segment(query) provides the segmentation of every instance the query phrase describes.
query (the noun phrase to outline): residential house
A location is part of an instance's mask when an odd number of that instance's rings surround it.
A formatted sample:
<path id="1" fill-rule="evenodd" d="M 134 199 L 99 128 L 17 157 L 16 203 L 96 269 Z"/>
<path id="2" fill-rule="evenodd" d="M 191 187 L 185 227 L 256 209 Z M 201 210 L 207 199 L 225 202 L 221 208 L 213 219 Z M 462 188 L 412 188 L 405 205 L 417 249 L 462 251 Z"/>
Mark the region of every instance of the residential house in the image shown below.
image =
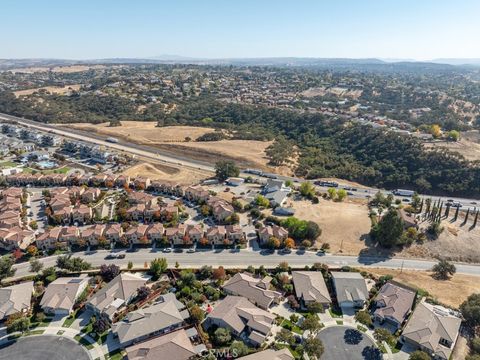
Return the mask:
<path id="1" fill-rule="evenodd" d="M 157 203 L 157 198 L 152 195 L 148 193 L 142 192 L 133 191 L 128 194 L 128 200 L 129 204 L 133 205 L 136 204 L 144 204 L 145 206 L 149 206 L 156 205 Z"/>
<path id="2" fill-rule="evenodd" d="M 130 184 L 130 178 L 129 176 L 121 175 L 117 177 L 115 181 L 115 186 L 118 187 L 126 187 L 128 188 Z"/>
<path id="3" fill-rule="evenodd" d="M 108 243 L 110 242 L 104 234 L 106 229 L 106 225 L 102 224 L 96 224 L 83 229 L 82 228 L 81 234 L 81 238 L 82 238 L 91 246 L 97 246 L 99 243 L 100 238 L 101 239 L 106 239 L 104 240 Z"/>
<path id="4" fill-rule="evenodd" d="M 149 188 L 151 183 L 151 180 L 148 178 L 140 177 L 136 177 L 133 182 L 134 187 L 137 189 L 139 189 L 144 190 Z"/>
<path id="5" fill-rule="evenodd" d="M 272 225 L 274 226 L 266 226 L 262 228 L 258 231 L 259 237 L 262 244 L 266 244 L 269 241 L 271 237 L 274 237 L 282 241 L 286 240 L 288 237 L 288 231 L 282 227 L 277 225 Z"/>
<path id="6" fill-rule="evenodd" d="M 407 229 L 412 227 L 414 228 L 418 228 L 417 220 L 415 219 L 415 215 L 411 213 L 407 212 L 403 209 L 400 209 L 397 211 L 399 215 L 403 222 L 404 228 Z"/>
<path id="7" fill-rule="evenodd" d="M 80 204 L 72 209 L 72 217 L 73 223 L 77 223 L 81 225 L 83 225 L 91 222 L 92 218 L 92 210 L 89 206 L 82 204 Z"/>
<path id="8" fill-rule="evenodd" d="M 327 309 L 331 303 L 331 298 L 322 273 L 318 271 L 292 271 L 292 279 L 296 295 L 301 305 L 305 307 L 313 303 L 320 303 Z"/>
<path id="9" fill-rule="evenodd" d="M 209 243 L 215 245 L 229 245 L 230 241 L 226 239 L 226 230 L 225 226 L 213 226 L 209 228 L 208 228 L 205 234 L 205 236 Z"/>
<path id="10" fill-rule="evenodd" d="M 45 313 L 56 314 L 68 314 L 72 313 L 73 307 L 76 301 L 88 285 L 89 278 L 85 274 L 79 277 L 61 277 L 49 284 L 45 291 L 41 300 L 40 305 Z"/>
<path id="11" fill-rule="evenodd" d="M 221 200 L 223 201 L 219 201 L 215 202 L 211 205 L 213 217 L 214 217 L 216 221 L 222 222 L 224 221 L 235 212 L 233 207 L 225 201 Z"/>
<path id="12" fill-rule="evenodd" d="M 166 228 L 165 233 L 165 235 L 168 241 L 174 245 L 183 245 L 185 240 L 185 233 L 186 229 L 185 225 L 181 224 L 177 225 L 179 226 L 174 227 Z"/>
<path id="13" fill-rule="evenodd" d="M 228 329 L 233 336 L 248 340 L 252 345 L 259 346 L 263 343 L 266 338 L 270 333 L 275 320 L 275 315 L 257 307 L 244 297 L 238 296 L 233 296 L 229 295 L 218 303 L 204 321 L 203 326 L 208 330 L 211 326 L 215 326 Z"/>
<path id="14" fill-rule="evenodd" d="M 294 360 L 295 358 L 288 349 L 289 348 L 284 348 L 279 350 L 269 349 L 257 352 L 254 353 L 246 356 L 241 357 L 242 360 Z"/>
<path id="15" fill-rule="evenodd" d="M 209 199 L 210 195 L 209 191 L 202 187 L 197 185 L 198 186 L 190 186 L 185 189 L 184 193 L 184 197 L 190 201 L 201 202 L 201 201 L 205 202 Z"/>
<path id="16" fill-rule="evenodd" d="M 147 280 L 135 274 L 127 273 L 121 273 L 101 289 L 90 299 L 86 305 L 86 307 L 98 315 L 104 316 L 107 319 L 112 320 L 119 309 L 129 304 L 132 299 L 136 296 L 138 288 L 144 286 Z"/>
<path id="17" fill-rule="evenodd" d="M 146 232 L 146 235 L 148 239 L 151 243 L 161 241 L 164 235 L 165 230 L 163 224 L 161 223 L 154 223 L 149 226 Z"/>
<path id="18" fill-rule="evenodd" d="M 144 244 L 151 243 L 150 239 L 148 239 L 147 234 L 147 230 L 149 226 L 150 225 L 144 224 L 140 224 L 136 226 L 133 226 L 126 231 L 125 235 L 130 244 Z"/>
<path id="19" fill-rule="evenodd" d="M 31 300 L 33 292 L 33 281 L 32 281 L 22 283 L 6 287 L 0 288 L 0 320 L 4 320 L 9 316 L 13 314 L 20 313 L 29 313 L 31 306 Z"/>
<path id="20" fill-rule="evenodd" d="M 98 188 L 87 188 L 83 194 L 81 196 L 81 201 L 84 203 L 91 203 L 97 201 L 101 193 L 101 190 Z"/>
<path id="21" fill-rule="evenodd" d="M 59 236 L 59 242 L 62 243 L 69 244 L 73 244 L 78 243 L 78 241 L 80 237 L 80 232 L 78 227 L 74 226 L 66 226 L 68 227 L 63 227 L 61 232 Z"/>
<path id="22" fill-rule="evenodd" d="M 127 209 L 126 213 L 128 219 L 135 221 L 143 220 L 145 211 L 145 204 L 135 204 Z"/>
<path id="23" fill-rule="evenodd" d="M 388 282 L 383 285 L 374 300 L 375 310 L 373 315 L 375 320 L 379 321 L 381 323 L 386 323 L 394 327 L 394 331 L 399 330 L 411 311 L 415 301 L 416 296 L 416 292 L 405 288 L 390 282 Z"/>
<path id="24" fill-rule="evenodd" d="M 365 280 L 359 272 L 331 272 L 332 279 L 338 303 L 340 307 L 351 308 L 362 308 L 367 300 L 369 295 Z"/>
<path id="25" fill-rule="evenodd" d="M 64 247 L 67 245 L 65 242 L 61 242 L 60 235 L 62 231 L 62 227 L 53 227 L 38 236 L 36 240 L 36 244 L 39 249 L 46 250 L 51 250 L 55 249 L 59 247 Z"/>
<path id="26" fill-rule="evenodd" d="M 226 237 L 231 243 L 240 242 L 244 239 L 244 235 L 242 229 L 239 225 L 227 225 L 226 227 L 225 225 L 226 233 Z"/>
<path id="27" fill-rule="evenodd" d="M 188 225 L 186 231 L 186 235 L 187 235 L 190 242 L 191 243 L 198 242 L 203 236 L 203 228 L 201 227 L 202 226 L 198 224 L 196 225 Z"/>
<path id="28" fill-rule="evenodd" d="M 182 327 L 185 320 L 189 318 L 189 314 L 184 304 L 176 299 L 175 294 L 170 293 L 162 295 L 156 303 L 150 306 L 142 308 L 127 314 L 123 320 L 116 323 L 112 326 L 112 334 L 117 337 L 122 347 L 128 346 L 138 342 L 143 341 L 151 337 L 156 335 L 169 333 Z"/>
<path id="29" fill-rule="evenodd" d="M 115 223 L 113 224 L 108 224 L 105 230 L 104 235 L 109 242 L 118 242 L 123 234 L 123 230 L 121 226 L 121 224 Z"/>
<path id="30" fill-rule="evenodd" d="M 35 234 L 32 230 L 24 229 L 18 227 L 7 229 L 0 229 L 0 247 L 6 250 L 10 251 L 16 249 L 24 250 L 31 244 L 35 241 Z"/>
<path id="31" fill-rule="evenodd" d="M 282 297 L 281 293 L 270 289 L 270 283 L 272 279 L 269 275 L 261 279 L 253 277 L 250 273 L 244 272 L 242 273 L 237 273 L 223 285 L 223 290 L 228 294 L 242 296 L 246 298 L 255 305 L 265 310 L 267 310 L 273 303 L 278 304 Z"/>
<path id="32" fill-rule="evenodd" d="M 146 341 L 130 346 L 125 349 L 127 353 L 127 360 L 156 360 L 160 359 L 177 360 L 190 360 L 196 357 L 199 352 L 193 344 L 187 331 L 183 329 L 181 329 L 162 336 L 156 337 Z"/>
<path id="33" fill-rule="evenodd" d="M 427 353 L 434 359 L 439 359 L 446 360 L 451 358 L 451 355 L 459 334 L 460 327 L 462 320 L 452 310 L 439 306 L 430 304 L 423 301 L 418 304 L 403 331 L 401 338 L 403 342 L 415 348 L 423 351 Z"/>

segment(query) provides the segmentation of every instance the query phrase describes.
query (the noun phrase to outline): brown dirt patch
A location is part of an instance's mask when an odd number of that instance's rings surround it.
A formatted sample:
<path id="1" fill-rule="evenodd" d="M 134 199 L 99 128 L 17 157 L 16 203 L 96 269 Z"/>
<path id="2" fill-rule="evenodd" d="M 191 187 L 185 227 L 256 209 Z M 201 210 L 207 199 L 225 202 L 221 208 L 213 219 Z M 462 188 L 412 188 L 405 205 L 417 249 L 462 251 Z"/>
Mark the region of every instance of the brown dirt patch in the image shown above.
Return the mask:
<path id="1" fill-rule="evenodd" d="M 335 253 L 340 253 L 351 255 L 358 255 L 362 250 L 367 248 L 366 242 L 367 234 L 369 233 L 371 224 L 368 208 L 365 203 L 359 203 L 348 200 L 344 202 L 340 203 L 321 199 L 319 204 L 313 204 L 309 201 L 302 200 L 290 202 L 295 210 L 295 217 L 316 222 L 322 230 L 322 234 L 317 241 L 322 244 L 326 242 L 330 244 L 330 252 Z"/>
<path id="2" fill-rule="evenodd" d="M 70 85 L 62 87 L 53 86 L 45 87 L 30 89 L 15 91 L 14 94 L 17 98 L 21 96 L 25 96 L 30 95 L 37 91 L 44 90 L 52 94 L 58 94 L 62 95 L 70 91 L 75 90 L 73 91 L 78 91 L 82 85 L 80 84 L 76 84 L 74 85 Z"/>
<path id="3" fill-rule="evenodd" d="M 171 166 L 156 164 L 155 165 L 145 162 L 133 166 L 125 170 L 122 174 L 134 177 L 140 176 L 149 178 L 152 180 L 164 180 L 177 182 L 184 185 L 188 185 L 196 183 L 212 175 L 203 171 L 186 168 L 178 168 Z"/>
<path id="4" fill-rule="evenodd" d="M 449 280 L 443 281 L 432 279 L 431 272 L 425 271 L 403 270 L 402 274 L 399 270 L 365 268 L 367 269 L 363 269 L 378 276 L 391 274 L 397 282 L 403 283 L 409 286 L 426 290 L 430 294 L 440 302 L 446 305 L 456 308 L 471 294 L 480 292 L 480 285 L 479 278 L 475 276 L 456 274 Z"/>

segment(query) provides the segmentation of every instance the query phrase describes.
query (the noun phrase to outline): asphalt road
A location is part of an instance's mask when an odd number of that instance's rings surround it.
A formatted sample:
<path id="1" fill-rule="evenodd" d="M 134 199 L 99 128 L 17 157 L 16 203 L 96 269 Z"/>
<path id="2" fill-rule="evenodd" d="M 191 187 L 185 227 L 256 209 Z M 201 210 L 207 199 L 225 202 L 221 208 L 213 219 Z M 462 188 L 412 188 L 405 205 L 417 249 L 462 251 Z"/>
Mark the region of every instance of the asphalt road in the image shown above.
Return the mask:
<path id="1" fill-rule="evenodd" d="M 311 252 L 295 252 L 285 255 L 276 253 L 270 254 L 261 251 L 249 250 L 241 250 L 237 252 L 228 249 L 216 250 L 205 250 L 194 253 L 164 253 L 160 250 L 155 250 L 148 248 L 143 248 L 133 252 L 118 251 L 118 253 L 126 253 L 125 259 L 104 260 L 109 250 L 99 250 L 89 254 L 85 252 L 74 253 L 74 256 L 80 256 L 95 267 L 105 264 L 115 263 L 125 269 L 130 260 L 136 268 L 141 267 L 155 258 L 162 257 L 166 258 L 170 267 L 174 267 L 177 262 L 183 268 L 198 268 L 204 265 L 216 267 L 221 266 L 228 268 L 242 268 L 250 265 L 257 267 L 263 265 L 268 268 L 276 267 L 280 262 L 285 261 L 291 266 L 299 268 L 319 262 L 334 267 L 346 266 L 397 269 L 422 270 L 430 270 L 436 261 L 410 259 L 327 255 L 321 256 Z M 476 276 L 480 276 L 480 266 L 469 264 L 455 264 L 458 273 Z M 29 263 L 15 264 L 16 273 L 15 277 L 20 277 L 31 274 L 29 270 Z M 57 255 L 38 259 L 43 263 L 44 267 L 55 266 Z"/>
<path id="2" fill-rule="evenodd" d="M 340 326 L 334 326 L 332 327 L 328 327 L 320 331 L 317 337 L 321 340 L 324 345 L 324 352 L 321 356 L 322 360 L 371 360 L 375 359 L 375 355 L 371 356 L 369 351 L 364 348 L 376 348 L 374 342 L 366 335 L 356 329 L 350 327 Z M 379 360 L 381 358 L 381 354 L 379 351 L 375 353 L 380 354 Z"/>
<path id="3" fill-rule="evenodd" d="M 93 143 L 111 148 L 121 152 L 125 152 L 131 154 L 158 161 L 191 168 L 214 172 L 214 167 L 209 163 L 188 158 L 176 153 L 158 149 L 150 146 L 136 144 L 119 139 L 119 143 L 112 143 L 106 141 L 107 136 L 99 135 L 91 132 L 87 132 L 74 129 L 63 129 L 58 127 L 4 114 L 0 114 L 0 119 L 15 121 L 26 126 L 48 132 L 51 132 L 61 136 L 74 139 Z M 379 191 L 385 194 L 391 193 L 389 191 L 372 188 L 360 189 L 356 192 L 352 193 L 351 197 L 363 198 L 372 197 Z M 475 199 L 452 197 L 447 197 L 462 204 L 464 212 L 469 207 L 479 207 L 480 201 Z M 277 175 L 278 178 L 284 180 L 291 180 L 296 183 L 300 183 L 306 180 L 293 177 L 283 176 Z M 446 201 L 446 197 L 423 195 L 421 196 L 425 198 L 430 198 L 434 201 L 441 200 Z M 351 187 L 346 184 L 340 184 L 340 188 Z M 328 187 L 316 187 L 325 191 Z M 398 196 L 398 200 L 406 197 Z M 252 174 L 241 173 L 244 175 L 250 175 Z"/>
<path id="4" fill-rule="evenodd" d="M 49 336 L 31 336 L 21 338 L 12 344 L 0 349 L 0 360 L 90 360 L 90 356 L 80 345 L 65 337 Z"/>

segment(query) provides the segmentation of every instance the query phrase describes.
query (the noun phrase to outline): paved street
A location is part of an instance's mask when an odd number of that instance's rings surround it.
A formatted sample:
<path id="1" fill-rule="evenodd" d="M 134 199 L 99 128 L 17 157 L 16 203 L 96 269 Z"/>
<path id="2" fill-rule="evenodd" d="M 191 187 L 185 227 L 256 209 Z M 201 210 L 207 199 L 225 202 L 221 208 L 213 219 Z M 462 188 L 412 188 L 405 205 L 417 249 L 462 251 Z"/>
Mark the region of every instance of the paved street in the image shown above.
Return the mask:
<path id="1" fill-rule="evenodd" d="M 109 251 L 105 250 L 99 250 L 90 254 L 80 252 L 73 254 L 83 258 L 95 267 L 105 263 L 114 263 L 125 268 L 130 260 L 137 267 L 143 267 L 145 262 L 149 262 L 158 257 L 165 257 L 172 268 L 178 262 L 183 268 L 195 268 L 205 265 L 216 266 L 223 266 L 227 268 L 246 267 L 250 265 L 257 267 L 263 265 L 267 267 L 276 267 L 281 261 L 286 261 L 292 266 L 299 268 L 319 262 L 335 267 L 348 266 L 358 267 L 358 266 L 378 268 L 421 270 L 429 270 L 437 261 L 391 258 L 382 258 L 330 255 L 320 256 L 312 252 L 299 253 L 293 252 L 287 255 L 277 254 L 266 254 L 262 251 L 244 250 L 233 252 L 228 249 L 221 249 L 200 251 L 194 254 L 182 253 L 165 253 L 147 248 L 143 248 L 133 252 L 126 253 L 125 259 L 104 260 Z M 456 264 L 457 273 L 480 276 L 480 266 L 467 264 Z M 24 276 L 29 274 L 29 262 L 13 265 L 16 270 L 16 277 Z M 57 255 L 39 259 L 46 267 L 55 265 Z M 122 249 L 121 254 L 126 252 Z"/>

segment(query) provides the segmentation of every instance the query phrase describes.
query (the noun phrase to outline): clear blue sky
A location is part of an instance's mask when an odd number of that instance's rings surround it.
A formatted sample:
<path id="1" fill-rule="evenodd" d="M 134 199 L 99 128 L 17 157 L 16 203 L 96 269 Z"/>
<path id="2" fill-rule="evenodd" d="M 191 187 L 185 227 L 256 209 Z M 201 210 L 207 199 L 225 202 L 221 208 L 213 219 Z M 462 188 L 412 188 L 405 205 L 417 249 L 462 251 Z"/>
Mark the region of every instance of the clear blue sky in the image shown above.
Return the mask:
<path id="1" fill-rule="evenodd" d="M 208 58 L 231 57 L 276 57 L 287 56 L 310 57 L 347 57 L 364 58 L 368 57 L 429 59 L 443 57 L 480 58 L 480 0 L 220 0 L 78 0 L 0 0 L 0 58 L 48 57 L 78 59 L 117 57 L 150 57 L 166 54 Z"/>

